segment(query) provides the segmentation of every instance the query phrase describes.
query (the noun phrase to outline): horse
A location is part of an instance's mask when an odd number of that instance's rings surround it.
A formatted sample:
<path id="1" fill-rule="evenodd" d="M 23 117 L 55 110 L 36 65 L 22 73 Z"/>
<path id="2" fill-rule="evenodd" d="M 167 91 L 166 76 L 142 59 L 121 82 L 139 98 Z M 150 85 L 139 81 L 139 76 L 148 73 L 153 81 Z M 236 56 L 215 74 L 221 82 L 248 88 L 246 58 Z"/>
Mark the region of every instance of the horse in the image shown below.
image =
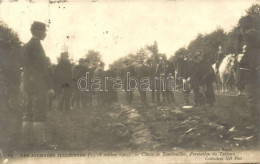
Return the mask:
<path id="1" fill-rule="evenodd" d="M 235 55 L 233 54 L 228 54 L 221 62 L 222 65 L 221 70 L 222 68 L 221 74 L 219 73 L 220 67 L 220 65 L 218 69 L 216 67 L 216 63 L 213 64 L 212 67 L 214 70 L 216 77 L 216 91 L 218 91 L 221 87 L 222 89 L 222 93 L 227 92 L 227 87 L 230 85 L 232 88 L 232 80 L 235 82 L 233 82 L 236 88 L 236 91 L 240 92 L 237 94 L 239 95 L 241 94 L 241 90 L 238 86 L 238 82 L 240 75 L 240 71 L 238 65 L 241 61 L 244 55 L 245 54 L 238 54 L 235 58 Z"/>
<path id="2" fill-rule="evenodd" d="M 235 80 L 235 74 L 237 70 L 237 62 L 236 58 L 234 54 L 228 54 L 230 55 L 226 55 L 224 59 L 221 62 L 218 69 L 218 74 L 217 76 L 219 79 L 221 86 L 222 90 L 221 88 L 222 93 L 227 93 L 228 91 L 228 85 L 232 83 L 232 79 Z M 215 69 L 216 71 L 216 68 Z"/>

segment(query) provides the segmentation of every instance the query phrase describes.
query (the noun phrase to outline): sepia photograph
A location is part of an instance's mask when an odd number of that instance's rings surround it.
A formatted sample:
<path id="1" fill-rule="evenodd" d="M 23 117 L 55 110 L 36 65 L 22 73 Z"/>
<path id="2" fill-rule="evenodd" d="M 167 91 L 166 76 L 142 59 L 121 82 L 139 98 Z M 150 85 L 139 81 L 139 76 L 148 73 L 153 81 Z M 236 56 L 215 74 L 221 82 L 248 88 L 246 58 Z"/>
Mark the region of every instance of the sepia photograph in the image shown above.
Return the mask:
<path id="1" fill-rule="evenodd" d="M 125 163 L 137 164 L 156 163 L 260 163 L 260 0 L 0 0 L 0 164 L 48 164 Z"/>

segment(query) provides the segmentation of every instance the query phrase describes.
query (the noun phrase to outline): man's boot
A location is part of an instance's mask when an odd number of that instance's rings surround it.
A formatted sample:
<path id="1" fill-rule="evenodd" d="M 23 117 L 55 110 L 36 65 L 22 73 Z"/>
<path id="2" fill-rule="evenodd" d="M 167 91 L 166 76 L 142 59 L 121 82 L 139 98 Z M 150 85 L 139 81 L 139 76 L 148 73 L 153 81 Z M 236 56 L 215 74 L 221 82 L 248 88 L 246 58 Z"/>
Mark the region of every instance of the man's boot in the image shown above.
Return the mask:
<path id="1" fill-rule="evenodd" d="M 45 127 L 45 123 L 43 122 L 33 122 L 33 127 L 34 137 L 34 141 L 36 148 L 46 148 L 47 146 L 46 140 Z"/>
<path id="2" fill-rule="evenodd" d="M 23 121 L 22 124 L 22 142 L 21 144 L 23 149 L 30 149 L 32 145 L 33 141 L 33 123 L 30 121 Z"/>

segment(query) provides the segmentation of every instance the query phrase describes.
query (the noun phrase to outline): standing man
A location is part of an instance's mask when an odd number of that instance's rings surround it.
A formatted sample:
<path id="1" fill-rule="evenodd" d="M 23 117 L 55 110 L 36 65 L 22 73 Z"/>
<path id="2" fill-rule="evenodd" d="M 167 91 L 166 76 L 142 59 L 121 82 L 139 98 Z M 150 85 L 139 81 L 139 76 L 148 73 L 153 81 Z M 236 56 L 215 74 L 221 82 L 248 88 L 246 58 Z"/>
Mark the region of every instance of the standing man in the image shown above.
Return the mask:
<path id="1" fill-rule="evenodd" d="M 71 106 L 70 102 L 72 94 L 72 64 L 69 59 L 69 55 L 68 52 L 63 52 L 61 54 L 54 72 L 55 82 L 55 86 L 57 93 L 59 97 L 59 109 L 69 111 Z"/>
<path id="2" fill-rule="evenodd" d="M 103 105 L 104 101 L 104 75 L 105 73 L 104 68 L 105 64 L 104 62 L 100 62 L 99 65 L 99 67 L 94 71 L 93 75 L 95 78 L 99 78 L 99 79 L 101 83 L 101 88 L 98 88 L 102 90 L 98 90 L 94 93 L 96 93 L 97 105 Z"/>
<path id="3" fill-rule="evenodd" d="M 141 79 L 145 78 L 149 78 L 149 67 L 145 65 L 143 60 L 141 59 L 138 61 L 139 63 L 137 70 L 137 79 L 139 83 L 143 83 L 142 82 Z M 144 105 L 148 105 L 147 101 L 146 92 L 145 88 L 141 88 L 143 87 L 139 84 L 138 87 L 142 102 Z"/>
<path id="4" fill-rule="evenodd" d="M 129 59 L 125 59 L 124 63 L 125 65 L 123 69 L 122 67 L 121 76 L 124 79 L 123 84 L 124 90 L 126 94 L 126 99 L 128 104 L 131 104 L 133 100 L 133 94 L 134 90 L 132 90 L 129 88 L 127 87 L 135 88 L 136 86 L 132 83 L 127 81 L 128 77 L 127 79 L 127 74 L 128 74 L 132 77 L 136 77 L 136 72 L 133 66 L 130 65 L 130 61 Z"/>
<path id="5" fill-rule="evenodd" d="M 77 83 L 80 78 L 85 77 L 88 73 L 88 79 L 89 77 L 90 71 L 89 64 L 90 66 L 90 62 L 88 59 L 84 60 L 85 59 L 80 59 L 78 65 L 76 65 L 73 69 L 73 89 L 72 106 L 78 109 L 80 108 L 80 102 L 85 110 L 87 107 L 87 105 L 92 105 L 92 99 L 90 99 L 91 93 L 90 95 L 90 90 L 88 91 L 80 91 L 78 87 Z"/>
<path id="6" fill-rule="evenodd" d="M 160 94 L 162 94 L 163 102 L 164 105 L 166 102 L 166 78 L 165 74 L 166 64 L 167 59 L 166 56 L 162 56 L 160 62 L 157 66 L 156 71 L 156 77 L 159 78 L 156 82 L 157 96 L 156 94 L 157 98 L 159 104 L 160 102 Z"/>
<path id="7" fill-rule="evenodd" d="M 166 97 L 168 104 L 174 103 L 175 101 L 175 99 L 174 94 L 172 90 L 173 90 L 173 86 L 175 73 L 175 67 L 173 63 L 168 60 L 166 60 L 165 65 L 165 71 L 164 75 L 165 73 L 166 83 L 166 92 L 165 90 Z"/>
<path id="8" fill-rule="evenodd" d="M 247 104 L 248 109 L 251 115 L 251 117 L 253 121 L 256 125 L 252 125 L 254 126 L 258 126 L 259 122 L 259 109 L 257 109 L 257 104 L 259 105 L 260 104 L 256 101 L 260 99 L 259 98 L 260 90 L 259 91 L 260 81 L 260 77 L 259 79 L 260 71 L 260 24 L 259 20 L 255 20 L 250 16 L 247 16 L 243 17 L 239 20 L 240 30 L 242 37 L 243 41 L 244 41 L 247 48 L 243 58 L 242 58 L 240 63 L 239 66 L 241 71 L 241 75 L 240 79 L 245 87 Z"/>
<path id="9" fill-rule="evenodd" d="M 47 117 L 47 93 L 50 88 L 49 76 L 48 71 L 48 63 L 46 55 L 44 50 L 41 44 L 41 40 L 44 40 L 46 36 L 46 27 L 44 23 L 40 22 L 32 22 L 31 29 L 32 37 L 29 42 L 24 45 L 24 78 L 25 82 L 24 83 L 25 91 L 28 96 L 28 101 L 26 106 L 26 110 L 25 114 L 23 118 L 23 128 L 22 126 L 23 134 L 23 142 L 24 146 L 30 148 L 30 146 L 35 146 L 37 147 L 42 146 L 46 146 L 45 133 L 45 124 Z"/>
<path id="10" fill-rule="evenodd" d="M 195 63 L 194 72 L 191 77 L 191 84 L 192 88 L 197 88 L 194 90 L 195 96 L 195 105 L 206 103 L 207 105 L 211 106 L 214 104 L 215 100 L 215 95 L 213 85 L 214 79 L 215 81 L 215 76 L 214 71 L 203 50 L 201 49 L 200 49 L 194 54 L 195 56 Z M 201 84 L 205 86 L 206 87 L 206 91 L 205 89 L 203 94 L 199 91 L 199 87 Z"/>

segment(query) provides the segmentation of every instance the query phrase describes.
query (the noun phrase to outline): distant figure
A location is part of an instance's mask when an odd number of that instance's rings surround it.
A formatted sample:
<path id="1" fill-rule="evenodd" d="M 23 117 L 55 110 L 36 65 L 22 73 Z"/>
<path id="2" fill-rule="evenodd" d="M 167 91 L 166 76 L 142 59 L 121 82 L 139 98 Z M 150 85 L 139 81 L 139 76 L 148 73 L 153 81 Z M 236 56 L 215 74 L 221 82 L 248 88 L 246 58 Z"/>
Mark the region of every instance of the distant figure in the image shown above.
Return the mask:
<path id="1" fill-rule="evenodd" d="M 168 60 L 166 61 L 165 62 L 164 76 L 166 80 L 165 96 L 166 96 L 167 103 L 170 104 L 175 102 L 174 94 L 172 90 L 174 86 L 173 84 L 174 84 L 175 67 L 174 67 L 173 63 Z"/>
<path id="2" fill-rule="evenodd" d="M 45 133 L 45 122 L 47 118 L 47 107 L 48 109 L 47 100 L 47 93 L 50 88 L 50 84 L 48 70 L 48 61 L 43 48 L 41 44 L 41 40 L 43 40 L 46 36 L 46 28 L 44 23 L 38 22 L 34 22 L 31 26 L 31 32 L 33 36 L 28 43 L 25 44 L 23 48 L 24 48 L 24 89 L 28 97 L 28 101 L 26 106 L 26 110 L 25 114 L 23 118 L 23 143 L 25 147 L 29 147 L 33 145 L 37 147 L 42 146 L 46 146 Z"/>
<path id="3" fill-rule="evenodd" d="M 73 69 L 73 89 L 72 106 L 75 108 L 81 108 L 81 104 L 84 109 L 86 109 L 87 105 L 92 105 L 92 98 L 91 91 L 80 91 L 77 84 L 78 80 L 83 77 L 87 77 L 86 76 L 88 72 L 88 78 L 90 78 L 90 70 L 89 66 L 90 64 L 89 60 L 80 59 L 78 65 L 76 65 Z"/>
<path id="4" fill-rule="evenodd" d="M 152 99 L 153 103 L 155 103 L 155 96 L 158 104 L 159 102 L 160 104 L 160 94 L 156 94 L 157 92 L 156 93 L 156 88 L 155 84 L 156 85 L 155 81 L 156 73 L 157 64 L 159 63 L 159 57 L 157 56 L 152 56 L 152 58 L 148 60 L 148 64 L 150 73 L 151 84 L 151 88 L 152 92 L 151 91 Z"/>
<path id="5" fill-rule="evenodd" d="M 149 76 L 149 67 L 146 65 L 145 64 L 143 60 L 144 59 L 139 59 L 138 63 L 139 63 L 137 70 L 137 79 L 140 85 L 140 82 L 142 82 L 141 79 L 145 80 L 142 78 L 148 78 Z M 145 90 L 147 86 L 143 85 L 145 86 L 138 85 L 138 88 L 142 102 L 144 105 L 148 105 L 146 93 L 146 90 Z M 146 82 L 148 81 L 143 81 Z"/>
<path id="6" fill-rule="evenodd" d="M 133 94 L 134 90 L 130 90 L 132 89 L 130 88 L 135 89 L 136 85 L 135 87 L 136 83 L 135 85 L 132 80 L 131 82 L 128 81 L 127 83 L 127 79 L 128 73 L 130 77 L 136 77 L 136 72 L 133 66 L 130 65 L 130 61 L 129 59 L 125 59 L 124 63 L 125 65 L 123 69 L 122 67 L 121 76 L 124 79 L 123 86 L 126 96 L 126 100 L 128 104 L 132 104 L 133 100 L 133 96 L 134 96 Z"/>
<path id="7" fill-rule="evenodd" d="M 67 52 L 62 52 L 57 65 L 54 72 L 55 84 L 55 88 L 57 95 L 59 98 L 59 107 L 58 105 L 59 110 L 64 110 L 69 111 L 71 106 L 70 102 L 72 95 L 72 64 L 70 60 L 69 61 L 69 56 Z"/>
<path id="8" fill-rule="evenodd" d="M 104 102 L 109 104 L 113 103 L 118 102 L 118 98 L 117 91 L 113 89 L 113 83 L 112 79 L 108 79 L 106 82 L 106 87 L 107 91 L 106 89 L 103 94 L 104 94 Z M 105 77 L 110 77 L 108 78 L 112 77 L 114 80 L 117 76 L 117 73 L 115 68 L 114 67 L 110 67 L 106 72 L 105 70 Z"/>
<path id="9" fill-rule="evenodd" d="M 97 105 L 103 105 L 104 101 L 104 77 L 105 73 L 104 68 L 105 64 L 102 62 L 100 62 L 99 67 L 94 71 L 93 76 L 95 78 L 101 79 L 100 80 L 100 84 L 101 84 L 99 88 L 100 90 L 95 91 L 96 95 Z"/>
<path id="10" fill-rule="evenodd" d="M 160 95 L 162 95 L 164 105 L 166 102 L 166 92 L 165 94 L 166 88 L 165 89 L 166 84 L 165 71 L 166 59 L 167 61 L 166 56 L 162 56 L 164 57 L 161 57 L 159 64 L 157 64 L 156 73 L 156 77 L 158 78 L 155 83 L 156 83 L 156 88 L 157 92 L 156 95 L 159 103 L 160 105 Z"/>

